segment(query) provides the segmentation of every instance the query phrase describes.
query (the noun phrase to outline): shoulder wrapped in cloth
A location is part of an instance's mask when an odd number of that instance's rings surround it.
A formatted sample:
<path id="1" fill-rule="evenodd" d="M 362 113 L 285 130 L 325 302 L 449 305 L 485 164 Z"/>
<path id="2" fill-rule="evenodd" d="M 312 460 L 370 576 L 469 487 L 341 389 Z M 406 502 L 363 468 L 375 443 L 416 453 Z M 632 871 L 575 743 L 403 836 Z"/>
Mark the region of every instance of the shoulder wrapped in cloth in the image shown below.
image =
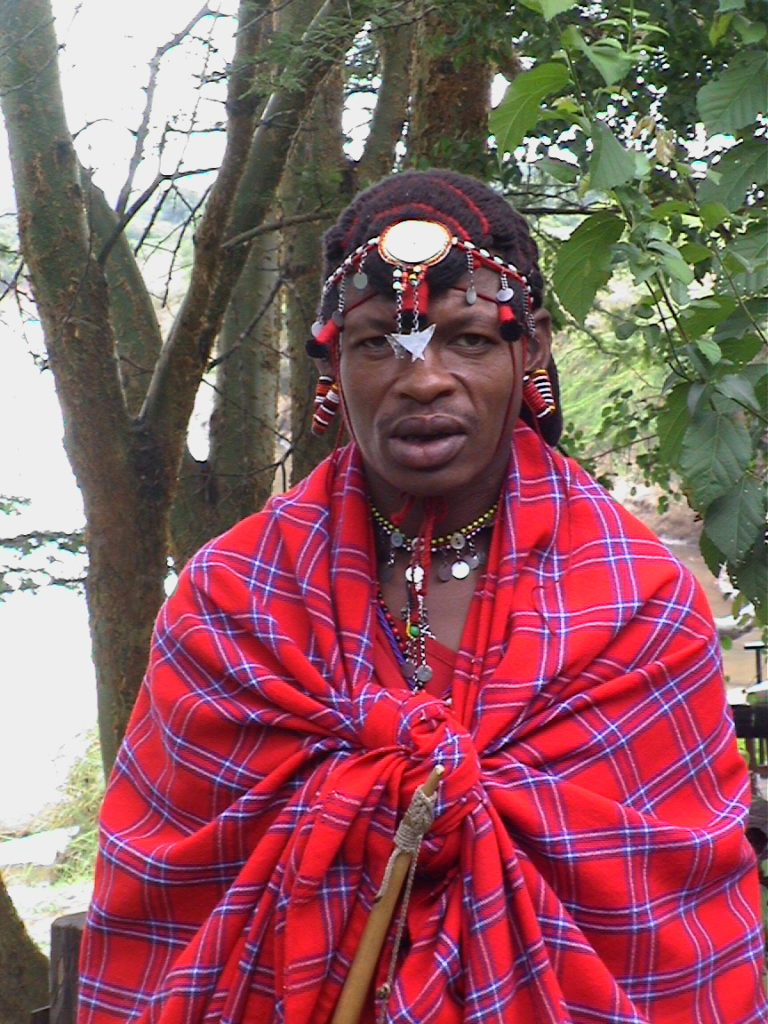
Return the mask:
<path id="1" fill-rule="evenodd" d="M 148 674 L 105 801 L 100 861 L 82 960 L 80 1024 L 243 1022 L 327 1024 L 386 864 L 397 820 L 436 760 L 446 767 L 434 824 L 422 849 L 402 956 L 386 1015 L 387 1022 L 515 1024 L 753 1024 L 768 1019 L 760 978 L 762 958 L 754 859 L 743 835 L 747 784 L 724 700 L 717 647 L 707 607 L 692 578 L 591 480 L 520 426 L 484 583 L 472 606 L 457 663 L 450 708 L 430 695 L 396 691 L 373 662 L 376 616 L 374 556 L 360 463 L 354 447 L 342 451 L 295 490 L 209 545 L 192 561 L 159 617 Z"/>

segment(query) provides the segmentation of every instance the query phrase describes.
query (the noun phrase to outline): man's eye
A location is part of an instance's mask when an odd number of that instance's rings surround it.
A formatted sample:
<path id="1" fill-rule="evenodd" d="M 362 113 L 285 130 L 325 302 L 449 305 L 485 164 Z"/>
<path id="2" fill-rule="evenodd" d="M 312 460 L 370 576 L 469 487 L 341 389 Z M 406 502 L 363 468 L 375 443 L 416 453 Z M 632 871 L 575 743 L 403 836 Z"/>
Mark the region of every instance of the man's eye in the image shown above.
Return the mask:
<path id="1" fill-rule="evenodd" d="M 389 343 L 383 335 L 380 335 L 362 339 L 356 346 L 368 351 L 377 351 L 389 349 Z"/>
<path id="2" fill-rule="evenodd" d="M 495 344 L 494 339 L 488 337 L 484 335 L 467 333 L 460 335 L 453 339 L 452 344 L 457 347 L 466 349 L 475 350 L 491 346 Z"/>

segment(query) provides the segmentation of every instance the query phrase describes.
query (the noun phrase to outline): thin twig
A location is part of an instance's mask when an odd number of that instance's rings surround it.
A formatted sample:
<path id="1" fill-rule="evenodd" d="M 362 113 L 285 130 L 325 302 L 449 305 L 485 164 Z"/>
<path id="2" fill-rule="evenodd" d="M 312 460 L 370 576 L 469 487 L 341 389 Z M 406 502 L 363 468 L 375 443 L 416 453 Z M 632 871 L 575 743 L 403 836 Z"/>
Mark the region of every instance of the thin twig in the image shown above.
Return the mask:
<path id="1" fill-rule="evenodd" d="M 129 163 L 128 173 L 117 202 L 116 211 L 120 218 L 125 211 L 132 190 L 136 174 L 144 156 L 144 149 L 147 139 L 160 65 L 163 58 L 170 50 L 179 45 L 203 17 L 215 14 L 206 2 L 201 9 L 193 16 L 185 27 L 157 49 L 149 64 L 150 73 L 146 91 L 146 100 L 140 125 L 136 133 L 134 150 Z"/>
<path id="2" fill-rule="evenodd" d="M 301 224 L 322 221 L 327 214 L 318 210 L 307 213 L 292 215 L 259 225 L 238 234 L 221 243 L 221 249 L 229 249 L 260 236 L 274 231 L 278 231 Z"/>
<path id="3" fill-rule="evenodd" d="M 118 223 L 98 254 L 97 260 L 99 264 L 103 266 L 115 243 L 127 225 L 146 203 L 161 184 L 165 181 L 175 181 L 181 178 L 195 175 L 215 172 L 218 168 L 213 167 L 209 168 L 200 168 L 184 172 L 158 173 L 153 181 L 133 203 L 119 218 Z"/>

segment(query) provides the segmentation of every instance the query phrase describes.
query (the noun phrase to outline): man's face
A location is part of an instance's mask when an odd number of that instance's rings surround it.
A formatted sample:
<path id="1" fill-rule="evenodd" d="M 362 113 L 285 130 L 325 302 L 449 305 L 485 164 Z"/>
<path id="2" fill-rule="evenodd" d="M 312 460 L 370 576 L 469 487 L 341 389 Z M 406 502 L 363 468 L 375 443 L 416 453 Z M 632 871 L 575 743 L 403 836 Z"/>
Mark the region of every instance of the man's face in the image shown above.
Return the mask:
<path id="1" fill-rule="evenodd" d="M 420 497 L 437 496 L 456 499 L 462 505 L 492 503 L 499 491 L 509 456 L 509 441 L 521 404 L 522 344 L 505 342 L 500 335 L 494 295 L 499 287 L 497 274 L 482 267 L 474 274 L 478 294 L 492 297 L 467 305 L 464 279 L 459 287 L 429 298 L 429 320 L 437 326 L 422 359 L 396 358 L 385 334 L 395 331 L 394 302 L 376 294 L 346 313 L 341 349 L 339 377 L 351 431 L 360 448 L 375 500 L 399 508 L 403 491 Z"/>

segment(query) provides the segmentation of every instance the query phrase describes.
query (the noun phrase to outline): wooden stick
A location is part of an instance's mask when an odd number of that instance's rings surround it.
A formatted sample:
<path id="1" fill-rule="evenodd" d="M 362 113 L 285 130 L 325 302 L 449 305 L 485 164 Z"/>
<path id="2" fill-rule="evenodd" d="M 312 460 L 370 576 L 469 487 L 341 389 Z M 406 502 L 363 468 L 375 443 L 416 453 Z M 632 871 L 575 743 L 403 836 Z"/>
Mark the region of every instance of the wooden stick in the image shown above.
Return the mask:
<path id="1" fill-rule="evenodd" d="M 372 907 L 333 1016 L 331 1024 L 358 1024 L 397 903 L 410 866 L 411 855 L 400 851 L 396 857 L 387 887 L 381 898 Z M 437 765 L 421 788 L 424 794 L 429 797 L 433 796 L 444 772 L 443 765 Z"/>

